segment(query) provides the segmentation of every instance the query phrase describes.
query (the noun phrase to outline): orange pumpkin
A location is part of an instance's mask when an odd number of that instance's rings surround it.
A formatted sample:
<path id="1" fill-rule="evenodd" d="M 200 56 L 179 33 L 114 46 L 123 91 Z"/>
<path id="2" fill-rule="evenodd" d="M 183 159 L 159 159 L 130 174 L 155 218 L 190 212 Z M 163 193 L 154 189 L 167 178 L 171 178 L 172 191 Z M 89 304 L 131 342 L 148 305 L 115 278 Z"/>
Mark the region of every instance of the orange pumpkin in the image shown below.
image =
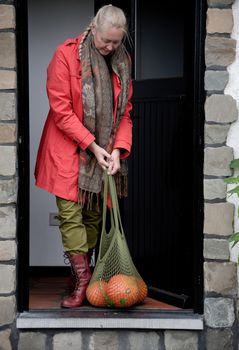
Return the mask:
<path id="1" fill-rule="evenodd" d="M 107 306 L 107 302 L 105 298 L 106 294 L 107 284 L 108 283 L 102 280 L 100 280 L 92 283 L 87 287 L 86 294 L 87 299 L 91 305 L 98 307 L 103 307 Z"/>
<path id="2" fill-rule="evenodd" d="M 139 294 L 139 290 L 138 285 L 135 278 L 134 277 L 121 274 L 117 274 L 119 275 L 114 275 L 109 281 L 108 283 L 106 292 L 108 297 L 110 300 L 110 306 L 122 308 L 126 307 L 130 307 L 138 302 Z"/>
<path id="3" fill-rule="evenodd" d="M 145 298 L 146 298 L 148 293 L 148 289 L 146 284 L 143 279 L 139 278 L 137 278 L 137 282 L 139 289 L 139 297 L 138 301 L 139 303 L 143 302 Z"/>

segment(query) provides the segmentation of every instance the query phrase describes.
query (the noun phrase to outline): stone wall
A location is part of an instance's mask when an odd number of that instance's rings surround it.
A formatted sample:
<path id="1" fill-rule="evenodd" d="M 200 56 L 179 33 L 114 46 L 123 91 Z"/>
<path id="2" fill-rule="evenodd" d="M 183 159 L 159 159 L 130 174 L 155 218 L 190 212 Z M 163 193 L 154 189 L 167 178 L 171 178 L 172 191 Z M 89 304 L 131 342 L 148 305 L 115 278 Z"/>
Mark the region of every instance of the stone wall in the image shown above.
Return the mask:
<path id="1" fill-rule="evenodd" d="M 158 349 L 167 350 L 203 350 L 236 349 L 237 321 L 235 305 L 237 290 L 236 267 L 234 263 L 230 262 L 228 239 L 233 230 L 233 205 L 226 202 L 226 186 L 222 178 L 231 175 L 229 164 L 233 157 L 233 150 L 226 145 L 226 137 L 231 124 L 237 119 L 237 111 L 236 104 L 231 96 L 224 95 L 223 91 L 228 81 L 227 66 L 233 62 L 235 55 L 235 40 L 230 38 L 233 22 L 231 7 L 233 0 L 208 0 L 207 25 L 207 33 L 205 53 L 206 62 L 205 87 L 207 94 L 205 106 L 205 149 L 204 184 L 205 206 L 204 240 L 205 324 L 205 332 L 191 331 L 177 331 L 169 330 L 163 331 L 97 330 L 53 330 L 19 331 L 15 329 L 16 306 L 15 298 L 16 284 L 16 195 L 17 191 L 16 142 L 16 66 L 15 33 L 15 13 L 13 0 L 0 1 L 0 274 L 1 278 L 0 289 L 0 349 L 6 350 L 15 349 L 24 350 L 28 349 L 37 350 L 86 349 L 110 350 L 114 349 L 125 350 L 154 350 Z"/>
<path id="2" fill-rule="evenodd" d="M 234 1 L 216 0 L 208 0 L 207 23 L 207 34 L 205 46 L 205 61 L 206 65 L 205 80 L 205 88 L 207 95 L 205 106 L 205 144 L 204 177 L 205 218 L 204 223 L 204 256 L 205 260 L 204 267 L 205 313 L 206 335 L 205 340 L 207 349 L 236 349 L 237 325 L 236 300 L 237 294 L 237 273 L 236 264 L 230 261 L 228 238 L 233 232 L 234 205 L 226 201 L 226 185 L 222 179 L 233 174 L 229 166 L 233 156 L 233 149 L 225 145 L 231 123 L 237 121 L 238 115 L 236 102 L 231 96 L 223 94 L 229 78 L 227 67 L 235 60 L 235 53 L 236 41 L 230 37 L 233 26 L 233 18 L 231 6 Z M 222 347 L 222 343 L 225 339 L 228 343 L 227 347 Z"/>
<path id="3" fill-rule="evenodd" d="M 0 348 L 6 350 L 11 349 L 11 330 L 14 334 L 15 305 L 16 275 L 16 177 L 16 100 L 16 61 L 15 38 L 15 8 L 9 1 L 4 3 L 0 1 L 0 277 Z"/>

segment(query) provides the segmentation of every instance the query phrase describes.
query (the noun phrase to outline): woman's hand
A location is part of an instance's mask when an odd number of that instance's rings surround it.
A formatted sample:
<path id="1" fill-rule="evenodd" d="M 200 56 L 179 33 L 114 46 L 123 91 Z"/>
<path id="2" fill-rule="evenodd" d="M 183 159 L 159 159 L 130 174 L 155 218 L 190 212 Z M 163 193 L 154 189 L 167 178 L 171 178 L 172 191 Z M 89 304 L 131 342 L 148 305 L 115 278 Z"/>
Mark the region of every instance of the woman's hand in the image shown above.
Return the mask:
<path id="1" fill-rule="evenodd" d="M 113 175 L 117 173 L 120 169 L 120 149 L 114 149 L 111 154 L 111 157 L 109 161 L 108 171 L 108 175 Z"/>
<path id="2" fill-rule="evenodd" d="M 88 147 L 92 153 L 94 153 L 95 156 L 98 162 L 98 163 L 102 168 L 104 170 L 107 168 L 109 168 L 110 162 L 110 160 L 112 156 L 101 147 L 94 142 L 92 143 L 91 143 L 89 147 Z"/>

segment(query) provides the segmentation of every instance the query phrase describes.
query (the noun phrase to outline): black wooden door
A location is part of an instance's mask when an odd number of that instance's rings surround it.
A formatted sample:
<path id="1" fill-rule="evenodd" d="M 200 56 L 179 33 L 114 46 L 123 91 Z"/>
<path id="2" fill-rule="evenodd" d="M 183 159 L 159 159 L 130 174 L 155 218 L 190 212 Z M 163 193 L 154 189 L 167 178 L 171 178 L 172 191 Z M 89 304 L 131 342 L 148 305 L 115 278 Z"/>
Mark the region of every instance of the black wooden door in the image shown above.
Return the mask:
<path id="1" fill-rule="evenodd" d="M 140 273 L 156 296 L 162 297 L 162 290 L 171 293 L 177 294 L 180 301 L 183 296 L 184 303 L 179 306 L 191 307 L 194 303 L 195 275 L 195 227 L 194 223 L 195 211 L 194 203 L 196 194 L 194 175 L 193 171 L 195 162 L 201 162 L 195 149 L 194 96 L 195 74 L 194 69 L 195 7 L 196 1 L 189 0 L 182 2 L 175 0 L 168 2 L 156 2 L 152 0 L 139 0 L 131 2 L 113 0 L 112 4 L 123 8 L 128 15 L 129 25 L 134 46 L 129 48 L 132 53 L 134 67 L 133 71 L 134 77 L 133 84 L 134 88 L 132 117 L 134 125 L 133 132 L 133 144 L 132 153 L 129 160 L 129 196 L 121 205 L 126 236 L 133 259 Z M 95 1 L 96 10 L 105 3 L 101 1 Z"/>

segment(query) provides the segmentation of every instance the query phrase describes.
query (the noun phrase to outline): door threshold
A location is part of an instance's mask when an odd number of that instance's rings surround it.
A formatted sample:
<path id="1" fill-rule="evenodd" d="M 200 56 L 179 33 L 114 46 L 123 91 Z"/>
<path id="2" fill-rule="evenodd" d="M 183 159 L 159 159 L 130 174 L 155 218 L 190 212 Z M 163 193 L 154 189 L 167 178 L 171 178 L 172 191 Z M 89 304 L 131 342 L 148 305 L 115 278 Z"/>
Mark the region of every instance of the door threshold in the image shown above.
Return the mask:
<path id="1" fill-rule="evenodd" d="M 38 328 L 42 329 L 49 328 L 69 328 L 100 329 L 160 329 L 195 330 L 203 330 L 203 315 L 194 314 L 191 310 L 167 311 L 157 311 L 125 310 L 112 310 L 102 309 L 94 311 L 85 309 L 85 310 L 76 309 L 72 310 L 65 309 L 63 310 L 59 309 L 54 311 L 44 310 L 40 311 L 36 310 L 20 313 L 17 318 L 16 323 L 17 328 L 22 329 L 34 329 Z"/>

